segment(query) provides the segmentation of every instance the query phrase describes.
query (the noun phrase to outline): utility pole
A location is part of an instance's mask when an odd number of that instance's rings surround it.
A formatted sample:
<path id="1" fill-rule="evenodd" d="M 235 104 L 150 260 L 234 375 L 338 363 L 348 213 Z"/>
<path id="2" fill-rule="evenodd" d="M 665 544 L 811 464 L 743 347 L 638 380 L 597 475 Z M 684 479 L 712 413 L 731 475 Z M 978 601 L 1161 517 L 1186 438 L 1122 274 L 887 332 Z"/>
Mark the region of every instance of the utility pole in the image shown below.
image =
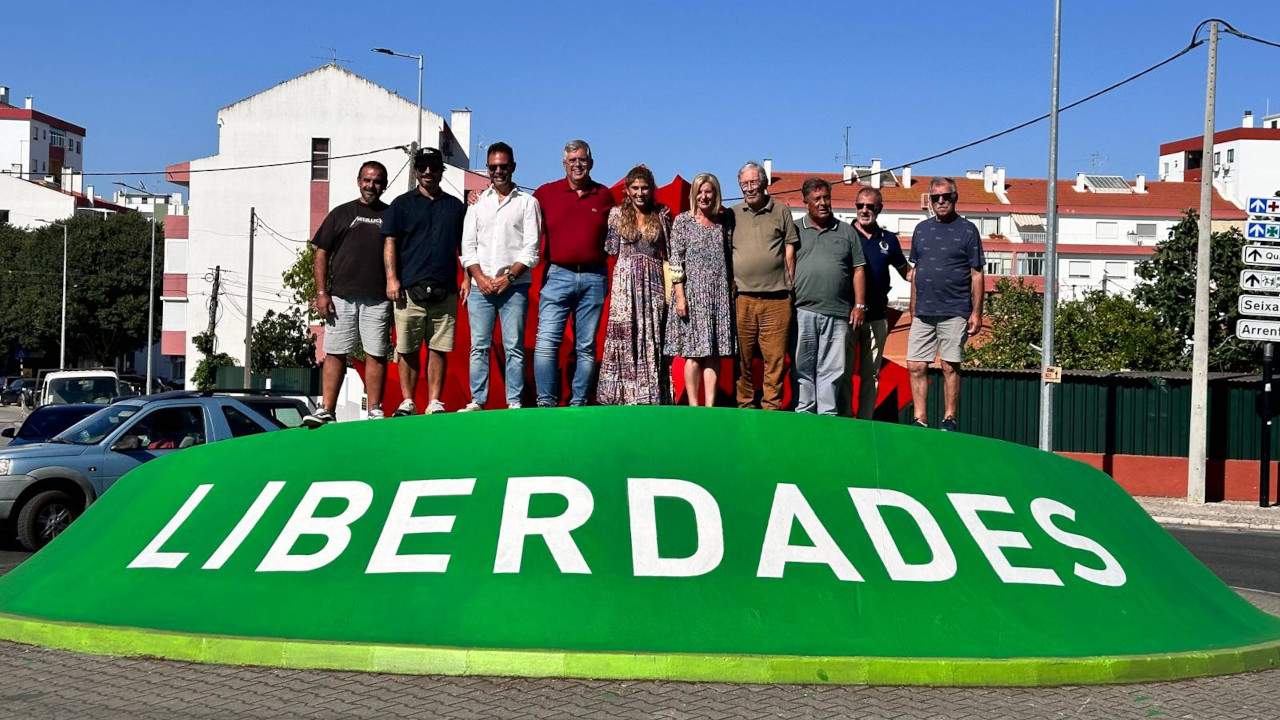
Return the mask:
<path id="1" fill-rule="evenodd" d="M 220 266 L 215 266 L 212 284 L 212 289 L 209 310 L 209 319 L 207 327 L 207 333 L 212 340 L 215 336 L 216 329 L 218 302 L 218 296 L 220 289 Z"/>
<path id="2" fill-rule="evenodd" d="M 1204 503 L 1206 498 L 1207 432 L 1207 392 L 1209 349 L 1210 244 L 1212 221 L 1213 166 L 1212 161 L 1214 143 L 1217 51 L 1219 26 L 1217 21 L 1210 23 L 1210 36 L 1205 108 L 1205 125 L 1202 150 L 1199 231 L 1197 254 L 1193 346 L 1193 359 L 1188 456 L 1187 498 L 1193 502 Z"/>
<path id="3" fill-rule="evenodd" d="M 156 230 L 154 210 L 151 219 L 151 237 L 150 272 L 148 306 L 147 356 L 146 371 L 146 388 L 143 394 L 148 395 L 152 394 L 153 382 L 153 353 L 154 319 L 155 281 L 155 238 Z"/>
<path id="4" fill-rule="evenodd" d="M 246 389 L 251 387 L 252 359 L 253 297 L 254 246 L 256 227 L 256 207 L 251 207 L 250 227 L 249 232 L 247 283 L 245 317 L 245 353 L 244 376 L 243 382 Z"/>
<path id="5" fill-rule="evenodd" d="M 1057 258 L 1056 247 L 1058 231 L 1057 184 L 1058 166 L 1058 132 L 1061 20 L 1061 0 L 1055 0 L 1054 40 L 1052 62 L 1049 159 L 1046 207 L 1046 240 L 1044 273 L 1041 380 L 1039 438 L 1039 449 L 1051 453 L 1053 449 L 1053 416 L 1054 386 L 1059 383 L 1049 381 L 1050 368 L 1054 366 L 1054 342 L 1057 289 Z"/>

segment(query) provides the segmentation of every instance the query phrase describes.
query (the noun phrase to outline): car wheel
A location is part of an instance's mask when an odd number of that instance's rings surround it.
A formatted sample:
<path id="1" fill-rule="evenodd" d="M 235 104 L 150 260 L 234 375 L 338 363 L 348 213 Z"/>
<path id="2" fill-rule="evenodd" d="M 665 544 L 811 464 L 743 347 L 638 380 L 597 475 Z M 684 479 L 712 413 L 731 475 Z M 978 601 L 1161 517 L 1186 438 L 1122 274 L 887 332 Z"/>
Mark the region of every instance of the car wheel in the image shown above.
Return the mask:
<path id="1" fill-rule="evenodd" d="M 77 502 L 67 493 L 61 490 L 49 490 L 37 494 L 26 503 L 18 515 L 17 526 L 19 540 L 24 547 L 33 552 L 38 550 L 67 528 L 83 509 L 82 504 Z"/>

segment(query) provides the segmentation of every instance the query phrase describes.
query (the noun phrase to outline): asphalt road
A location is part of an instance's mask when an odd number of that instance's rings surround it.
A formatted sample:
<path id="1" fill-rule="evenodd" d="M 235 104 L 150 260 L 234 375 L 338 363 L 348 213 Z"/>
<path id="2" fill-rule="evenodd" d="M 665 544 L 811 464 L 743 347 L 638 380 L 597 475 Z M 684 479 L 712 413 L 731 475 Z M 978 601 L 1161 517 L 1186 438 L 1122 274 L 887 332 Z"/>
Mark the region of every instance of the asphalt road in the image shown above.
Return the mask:
<path id="1" fill-rule="evenodd" d="M 1280 593 L 1280 533 L 1230 530 L 1218 530 L 1175 526 L 1165 528 L 1203 563 L 1229 585 L 1235 588 Z"/>

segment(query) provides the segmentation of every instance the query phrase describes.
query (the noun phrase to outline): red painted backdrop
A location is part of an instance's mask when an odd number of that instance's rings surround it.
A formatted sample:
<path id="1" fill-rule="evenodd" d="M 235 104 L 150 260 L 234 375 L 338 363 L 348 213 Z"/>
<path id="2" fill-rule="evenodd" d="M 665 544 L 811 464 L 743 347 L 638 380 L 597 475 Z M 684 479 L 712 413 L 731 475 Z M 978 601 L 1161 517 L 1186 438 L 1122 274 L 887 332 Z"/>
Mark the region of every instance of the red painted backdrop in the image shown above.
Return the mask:
<path id="1" fill-rule="evenodd" d="M 449 354 L 442 400 L 449 410 L 461 409 L 470 399 L 469 382 L 470 329 L 464 307 L 459 314 L 454 351 Z M 539 265 L 533 272 L 525 339 L 525 369 L 524 406 L 530 407 L 536 404 L 533 374 L 533 348 L 536 335 L 538 297 L 545 265 Z M 896 399 L 895 413 L 910 402 L 908 377 L 904 368 L 887 360 L 882 370 L 877 403 L 878 408 L 891 399 Z M 491 351 L 491 367 L 488 409 L 506 407 L 502 369 L 505 358 L 498 327 Z M 657 202 L 667 205 L 675 214 L 689 210 L 690 183 L 678 175 L 655 193 Z M 733 358 L 725 358 L 721 363 L 716 404 L 731 406 L 735 404 Z M 560 349 L 562 403 L 567 401 L 570 380 L 566 371 L 572 369 L 572 332 L 570 327 Z M 397 364 L 392 361 L 389 365 L 383 406 L 389 412 L 403 400 L 399 385 Z M 426 353 L 425 347 L 420 352 L 422 372 L 413 399 L 421 411 L 428 403 L 425 383 Z M 673 396 L 682 401 L 684 392 L 683 361 L 677 357 L 672 366 Z M 602 351 L 609 304 L 607 300 L 597 336 L 597 349 Z M 621 179 L 611 189 L 619 204 L 625 198 Z M 752 371 L 758 385 L 762 369 L 758 358 L 753 364 Z M 890 309 L 889 322 L 891 329 L 901 314 Z M 789 382 L 783 400 L 787 405 L 792 401 Z M 355 367 L 363 378 L 363 363 L 355 363 Z M 857 379 L 855 374 L 853 397 L 857 398 Z M 613 261 L 610 257 L 609 268 L 612 273 Z M 459 269 L 459 282 L 465 281 Z"/>

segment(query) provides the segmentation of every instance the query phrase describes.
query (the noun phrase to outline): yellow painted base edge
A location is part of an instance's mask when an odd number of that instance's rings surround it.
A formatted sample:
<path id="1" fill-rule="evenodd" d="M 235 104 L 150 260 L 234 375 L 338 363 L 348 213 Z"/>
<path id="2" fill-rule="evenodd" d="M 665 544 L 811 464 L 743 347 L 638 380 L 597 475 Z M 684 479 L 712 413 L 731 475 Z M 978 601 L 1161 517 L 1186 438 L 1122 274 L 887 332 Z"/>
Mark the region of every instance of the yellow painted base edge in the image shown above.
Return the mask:
<path id="1" fill-rule="evenodd" d="M 506 650 L 352 643 L 187 634 L 146 629 L 50 621 L 0 614 L 0 640 L 107 656 L 148 657 L 213 664 L 431 675 L 460 675 L 693 681 L 747 683 L 967 686 L 1043 686 L 1164 681 L 1280 668 L 1280 639 L 1244 647 L 1178 653 L 1077 658 L 1022 658 L 994 659 L 838 657 Z"/>

